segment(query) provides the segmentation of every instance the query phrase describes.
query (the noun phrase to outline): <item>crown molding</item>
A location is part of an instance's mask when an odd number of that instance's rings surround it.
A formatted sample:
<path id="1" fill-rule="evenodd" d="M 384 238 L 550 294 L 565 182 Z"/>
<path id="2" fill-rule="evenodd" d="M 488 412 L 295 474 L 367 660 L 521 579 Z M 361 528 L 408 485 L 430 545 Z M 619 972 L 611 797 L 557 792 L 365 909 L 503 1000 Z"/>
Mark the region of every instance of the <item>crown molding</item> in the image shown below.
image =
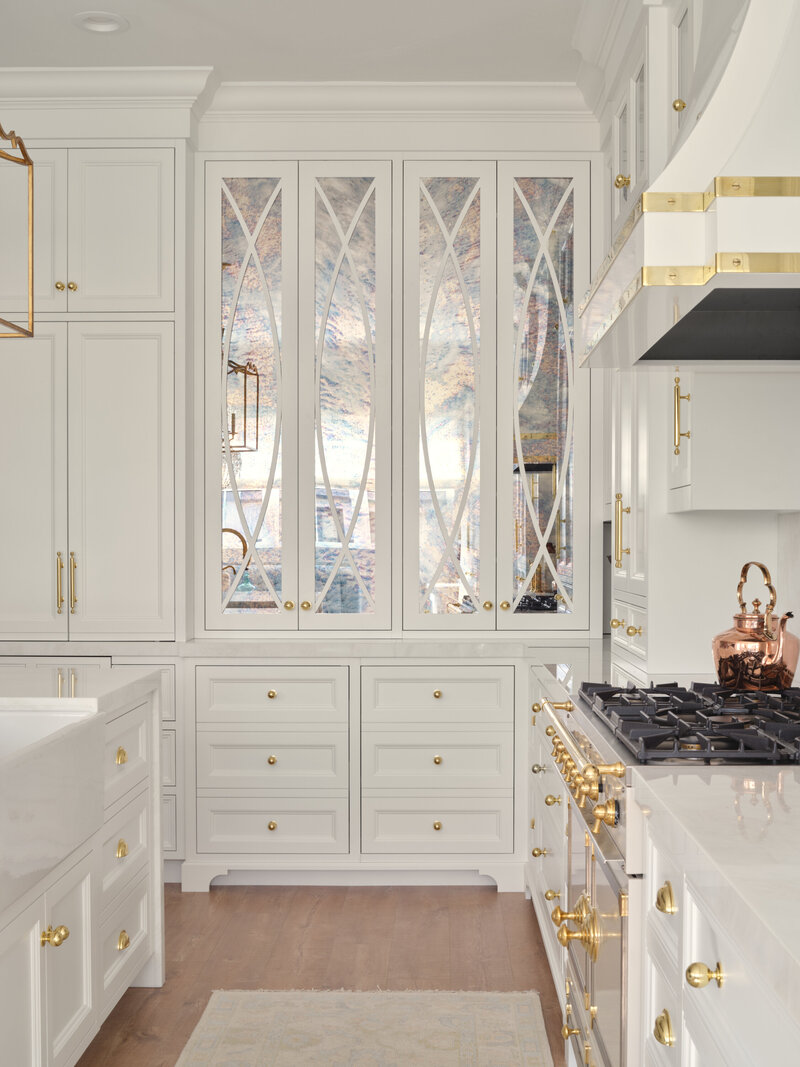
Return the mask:
<path id="1" fill-rule="evenodd" d="M 94 67 L 90 68 L 0 68 L 0 106 L 17 110 L 38 109 L 111 108 L 193 108 L 205 89 L 212 71 L 211 67 L 141 67 L 115 68 Z"/>

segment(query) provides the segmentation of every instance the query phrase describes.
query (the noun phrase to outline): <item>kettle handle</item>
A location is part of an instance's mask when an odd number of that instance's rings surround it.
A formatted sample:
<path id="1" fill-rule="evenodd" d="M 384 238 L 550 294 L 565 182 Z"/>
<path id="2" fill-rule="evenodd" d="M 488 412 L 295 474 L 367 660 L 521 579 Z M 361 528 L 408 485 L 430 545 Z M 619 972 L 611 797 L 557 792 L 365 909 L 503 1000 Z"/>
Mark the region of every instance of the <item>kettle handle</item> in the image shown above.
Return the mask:
<path id="1" fill-rule="evenodd" d="M 776 603 L 776 590 L 772 584 L 770 572 L 764 564 L 756 561 L 749 561 L 743 565 L 740 580 L 737 589 L 737 593 L 739 604 L 743 613 L 746 613 L 746 605 L 743 596 L 743 588 L 746 581 L 748 571 L 751 566 L 755 566 L 759 568 L 764 579 L 764 583 L 770 594 L 770 600 L 765 612 L 766 622 L 765 621 L 766 629 L 770 629 L 771 616 Z"/>

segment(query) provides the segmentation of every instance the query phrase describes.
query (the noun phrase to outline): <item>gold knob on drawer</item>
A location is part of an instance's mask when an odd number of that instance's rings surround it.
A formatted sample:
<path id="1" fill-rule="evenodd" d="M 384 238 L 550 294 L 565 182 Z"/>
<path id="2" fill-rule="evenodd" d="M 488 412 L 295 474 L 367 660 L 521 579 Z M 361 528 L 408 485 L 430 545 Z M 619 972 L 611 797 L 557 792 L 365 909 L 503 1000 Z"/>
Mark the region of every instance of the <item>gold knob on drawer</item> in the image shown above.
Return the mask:
<path id="1" fill-rule="evenodd" d="M 56 948 L 69 938 L 70 932 L 66 926 L 60 925 L 55 928 L 48 924 L 47 930 L 43 931 L 40 936 L 40 945 L 43 947 L 48 944 Z"/>
<path id="2" fill-rule="evenodd" d="M 614 184 L 615 188 L 619 190 L 625 187 L 630 186 L 631 182 L 631 176 L 625 176 L 620 173 L 615 176 Z"/>
<path id="3" fill-rule="evenodd" d="M 724 974 L 721 967 L 721 964 L 717 961 L 716 970 L 712 971 L 708 966 L 701 962 L 694 962 L 686 969 L 686 979 L 689 985 L 695 988 L 703 988 L 709 984 L 712 980 L 716 981 L 718 988 L 722 987 L 724 979 Z"/>
<path id="4" fill-rule="evenodd" d="M 442 763 L 442 758 L 440 755 L 436 755 L 433 757 L 433 761 L 435 765 L 441 765 Z"/>
<path id="5" fill-rule="evenodd" d="M 686 108 L 687 104 L 684 100 L 680 98 L 673 99 L 672 106 L 673 110 L 678 113 L 682 112 Z"/>
<path id="6" fill-rule="evenodd" d="M 62 281 L 57 281 L 55 284 L 55 289 L 60 292 L 64 291 L 66 287 Z"/>
<path id="7" fill-rule="evenodd" d="M 310 601 L 306 600 L 305 600 L 301 602 L 301 608 L 306 611 L 311 609 L 311 605 Z"/>
<path id="8" fill-rule="evenodd" d="M 542 773 L 546 770 L 542 765 L 536 764 L 531 765 L 531 772 L 535 774 Z"/>
<path id="9" fill-rule="evenodd" d="M 433 824 L 433 829 L 436 831 L 440 831 L 442 828 L 442 823 L 439 821 L 435 821 Z"/>
<path id="10" fill-rule="evenodd" d="M 561 1030 L 561 1035 L 564 1040 L 568 1041 L 570 1036 L 577 1035 L 581 1032 L 579 1028 L 571 1028 L 567 1022 L 565 1022 Z"/>
<path id="11" fill-rule="evenodd" d="M 545 900 L 550 901 L 557 899 L 560 899 L 560 891 L 548 890 L 544 894 Z"/>
<path id="12" fill-rule="evenodd" d="M 67 285 L 68 290 L 71 292 L 76 292 L 78 289 L 78 284 L 73 281 L 69 281 Z"/>
<path id="13" fill-rule="evenodd" d="M 437 699 L 441 698 L 442 694 L 442 690 L 437 689 L 433 691 L 433 696 L 436 700 Z"/>
<path id="14" fill-rule="evenodd" d="M 125 929 L 121 930 L 118 938 L 117 947 L 118 951 L 125 951 L 130 945 L 130 938 Z"/>
<path id="15" fill-rule="evenodd" d="M 124 747 L 120 746 L 116 751 L 115 760 L 116 765 L 120 766 L 126 764 L 128 760 L 128 755 Z"/>
<path id="16" fill-rule="evenodd" d="M 642 627 L 640 626 L 637 628 L 631 625 L 627 627 L 626 632 L 627 636 L 631 637 L 640 636 L 642 635 Z"/>
<path id="17" fill-rule="evenodd" d="M 663 1045 L 671 1047 L 675 1045 L 675 1039 L 670 1017 L 668 1010 L 666 1008 L 656 1017 L 653 1033 L 656 1040 Z"/>
<path id="18" fill-rule="evenodd" d="M 270 755 L 267 760 L 268 764 L 271 765 L 275 765 L 277 761 L 277 757 L 274 755 Z"/>
<path id="19" fill-rule="evenodd" d="M 623 619 L 612 618 L 610 621 L 610 625 L 611 629 L 616 629 L 625 626 L 625 620 Z"/>
<path id="20" fill-rule="evenodd" d="M 270 689 L 267 694 L 269 699 L 275 699 L 277 695 L 277 693 L 274 689 Z"/>
<path id="21" fill-rule="evenodd" d="M 290 611 L 294 609 L 295 605 L 294 601 L 290 600 L 286 600 L 284 603 L 284 608 Z"/>
<path id="22" fill-rule="evenodd" d="M 537 702 L 532 704 L 531 709 L 535 714 L 537 714 L 542 710 L 541 705 L 541 704 Z"/>
<path id="23" fill-rule="evenodd" d="M 549 854 L 549 850 L 537 847 L 532 850 L 532 856 L 535 858 L 539 858 L 545 856 Z"/>
<path id="24" fill-rule="evenodd" d="M 656 909 L 665 914 L 670 915 L 676 914 L 678 910 L 671 883 L 668 879 L 661 888 L 657 891 L 655 905 Z"/>
<path id="25" fill-rule="evenodd" d="M 545 803 L 548 807 L 552 807 L 556 804 L 561 804 L 562 800 L 561 796 L 557 796 L 549 794 L 545 798 Z"/>
<path id="26" fill-rule="evenodd" d="M 500 605 L 499 605 L 502 610 L 509 610 L 511 605 L 509 601 L 505 600 L 501 601 Z"/>
<path id="27" fill-rule="evenodd" d="M 268 824 L 268 830 L 271 831 L 275 831 L 277 828 L 277 823 L 274 821 L 270 821 Z"/>
<path id="28" fill-rule="evenodd" d="M 488 600 L 484 602 L 483 603 L 482 607 L 483 605 L 484 610 L 491 610 L 493 607 L 493 602 L 492 602 Z"/>
<path id="29" fill-rule="evenodd" d="M 546 736 L 551 737 L 555 736 L 556 732 L 555 728 L 551 725 L 545 728 L 545 732 Z"/>
<path id="30" fill-rule="evenodd" d="M 121 838 L 118 842 L 116 849 L 116 858 L 121 859 L 127 857 L 129 853 L 127 842 Z"/>

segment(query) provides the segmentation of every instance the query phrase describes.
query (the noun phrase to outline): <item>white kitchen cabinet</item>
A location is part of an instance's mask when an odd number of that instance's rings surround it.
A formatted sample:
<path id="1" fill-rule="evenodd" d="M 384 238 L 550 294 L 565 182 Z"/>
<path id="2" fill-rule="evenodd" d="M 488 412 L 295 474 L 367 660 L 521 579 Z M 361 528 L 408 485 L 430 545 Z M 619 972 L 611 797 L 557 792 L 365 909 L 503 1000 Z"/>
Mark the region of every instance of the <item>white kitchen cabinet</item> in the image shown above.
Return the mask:
<path id="1" fill-rule="evenodd" d="M 41 149 L 30 150 L 34 163 L 35 225 L 35 280 L 34 303 L 36 312 L 158 312 L 174 310 L 174 149 L 167 148 Z M 0 314 L 14 318 L 27 307 L 27 294 L 21 291 L 11 265 L 24 259 L 27 239 L 26 220 L 2 208 L 15 202 L 4 186 L 16 177 L 5 168 L 0 176 L 0 224 L 4 237 L 4 253 L 0 266 Z"/>
<path id="2" fill-rule="evenodd" d="M 3 1054 L 10 1064 L 38 1067 L 46 1067 L 47 1062 L 44 1044 L 44 1016 L 46 1009 L 44 994 L 44 980 L 45 960 L 40 943 L 41 932 L 45 928 L 43 902 L 40 897 L 0 930 L 0 1028 L 3 1034 Z"/>
<path id="3" fill-rule="evenodd" d="M 612 131 L 612 166 L 613 178 L 612 201 L 612 224 L 614 229 L 625 220 L 647 184 L 648 176 L 648 74 L 646 58 L 645 33 L 643 28 L 637 35 L 635 44 L 626 55 L 626 65 L 621 77 L 613 110 Z"/>
<path id="4" fill-rule="evenodd" d="M 22 639 L 138 639 L 171 637 L 174 633 L 173 522 L 173 330 L 169 324 L 71 324 L 42 325 L 33 340 L 7 341 L 0 355 L 0 427 L 0 483 L 11 511 L 0 532 L 3 584 L 0 631 Z"/>

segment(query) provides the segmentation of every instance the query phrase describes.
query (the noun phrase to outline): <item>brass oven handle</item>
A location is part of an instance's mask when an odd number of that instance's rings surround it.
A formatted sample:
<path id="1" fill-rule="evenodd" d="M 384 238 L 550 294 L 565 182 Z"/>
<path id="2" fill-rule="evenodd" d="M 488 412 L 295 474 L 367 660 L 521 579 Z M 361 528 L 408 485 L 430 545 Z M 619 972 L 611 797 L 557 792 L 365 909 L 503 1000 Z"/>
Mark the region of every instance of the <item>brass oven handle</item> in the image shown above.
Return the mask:
<path id="1" fill-rule="evenodd" d="M 63 590 L 63 563 L 62 552 L 57 552 L 56 576 L 57 596 L 56 595 L 57 610 L 57 614 L 62 614 L 62 609 L 64 601 Z"/>
<path id="2" fill-rule="evenodd" d="M 671 1047 L 675 1045 L 675 1038 L 670 1016 L 666 1008 L 656 1017 L 653 1033 L 656 1040 L 663 1045 Z"/>
<path id="3" fill-rule="evenodd" d="M 682 437 L 691 438 L 691 431 L 681 432 L 680 404 L 681 400 L 691 401 L 691 394 L 680 395 L 680 378 L 675 376 L 674 380 L 673 397 L 674 431 L 674 455 L 680 455 L 680 443 Z"/>
<path id="4" fill-rule="evenodd" d="M 70 600 L 70 613 L 75 615 L 77 602 L 76 589 L 76 583 L 75 579 L 77 567 L 77 563 L 75 559 L 75 554 L 72 550 L 70 553 L 70 573 L 69 578 Z"/>
<path id="5" fill-rule="evenodd" d="M 626 554 L 630 555 L 630 548 L 623 548 L 622 525 L 622 518 L 623 514 L 630 514 L 631 508 L 622 506 L 622 493 L 616 493 L 615 498 L 615 568 L 622 568 L 622 556 Z"/>

